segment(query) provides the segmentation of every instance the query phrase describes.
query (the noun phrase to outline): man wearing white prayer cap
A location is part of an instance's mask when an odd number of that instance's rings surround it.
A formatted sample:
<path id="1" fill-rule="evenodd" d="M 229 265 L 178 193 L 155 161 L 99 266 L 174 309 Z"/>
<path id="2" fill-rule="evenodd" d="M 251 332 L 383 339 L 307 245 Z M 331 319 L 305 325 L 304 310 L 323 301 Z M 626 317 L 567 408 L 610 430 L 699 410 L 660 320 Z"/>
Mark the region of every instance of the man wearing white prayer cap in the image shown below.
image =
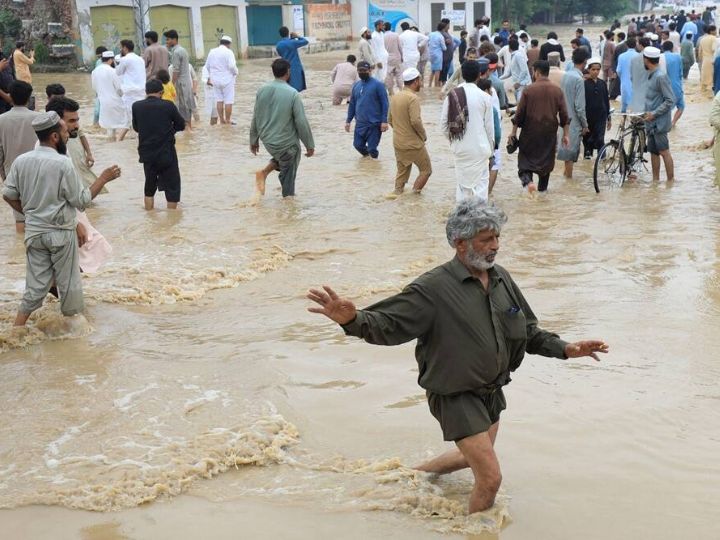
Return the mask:
<path id="1" fill-rule="evenodd" d="M 104 51 L 101 57 L 101 64 L 92 71 L 92 86 L 100 103 L 100 110 L 99 123 L 101 127 L 108 130 L 111 138 L 115 138 L 117 129 L 117 140 L 123 140 L 128 130 L 130 123 L 127 109 L 124 104 L 122 98 L 123 94 L 121 80 L 113 67 L 115 55 L 112 51 Z"/>
<path id="2" fill-rule="evenodd" d="M 214 90 L 214 99 L 220 124 L 228 124 L 233 123 L 231 119 L 235 93 L 235 84 L 238 71 L 235 55 L 230 48 L 232 40 L 229 36 L 223 35 L 220 40 L 220 45 L 209 52 L 205 64 L 208 74 L 208 82 Z M 213 94 L 209 93 L 206 99 L 211 99 Z"/>
<path id="3" fill-rule="evenodd" d="M 366 62 L 370 64 L 371 68 L 375 67 L 378 61 L 375 55 L 371 42 L 372 39 L 370 30 L 365 26 L 360 29 L 359 51 L 358 62 Z"/>
<path id="4" fill-rule="evenodd" d="M 647 89 L 645 96 L 644 118 L 645 122 L 647 148 L 651 155 L 652 172 L 654 181 L 659 181 L 660 175 L 660 159 L 662 158 L 665 168 L 668 182 L 674 181 L 674 164 L 669 148 L 668 133 L 671 128 L 671 112 L 675 104 L 675 97 L 671 83 L 665 72 L 658 68 L 661 54 L 660 50 L 654 47 L 646 47 L 643 52 L 643 59 L 645 68 L 648 72 Z"/>
<path id="5" fill-rule="evenodd" d="M 24 326 L 31 313 L 40 308 L 54 281 L 59 292 L 61 313 L 68 317 L 81 313 L 84 307 L 78 252 L 78 248 L 85 240 L 84 232 L 77 230 L 77 210 L 82 211 L 107 183 L 121 176 L 117 165 L 105 171 L 90 187 L 83 186 L 70 159 L 66 155 L 69 133 L 66 125 L 55 111 L 38 114 L 31 124 L 40 143 L 37 148 L 17 158 L 11 167 L 2 192 L 4 200 L 16 211 L 25 214 L 26 278 L 26 288 L 15 321 L 15 326 Z"/>
<path id="6" fill-rule="evenodd" d="M 403 71 L 404 90 L 392 96 L 389 109 L 388 122 L 393 129 L 393 143 L 397 165 L 397 173 L 395 183 L 395 195 L 401 195 L 409 179 L 413 163 L 420 171 L 413 185 L 413 192 L 418 193 L 422 190 L 432 173 L 431 161 L 425 146 L 427 138 L 421 116 L 420 100 L 417 95 L 421 87 L 422 80 L 420 72 L 414 66 Z"/>

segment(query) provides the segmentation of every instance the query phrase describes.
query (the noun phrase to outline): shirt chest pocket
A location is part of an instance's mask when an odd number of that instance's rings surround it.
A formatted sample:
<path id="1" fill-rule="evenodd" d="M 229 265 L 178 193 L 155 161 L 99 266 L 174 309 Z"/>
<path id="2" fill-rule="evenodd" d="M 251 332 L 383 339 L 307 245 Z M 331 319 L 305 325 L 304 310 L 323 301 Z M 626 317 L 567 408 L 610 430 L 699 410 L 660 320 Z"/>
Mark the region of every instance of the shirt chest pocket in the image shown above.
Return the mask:
<path id="1" fill-rule="evenodd" d="M 524 314 L 520 308 L 515 306 L 501 310 L 499 318 L 503 327 L 503 332 L 508 340 L 526 340 L 526 319 Z"/>

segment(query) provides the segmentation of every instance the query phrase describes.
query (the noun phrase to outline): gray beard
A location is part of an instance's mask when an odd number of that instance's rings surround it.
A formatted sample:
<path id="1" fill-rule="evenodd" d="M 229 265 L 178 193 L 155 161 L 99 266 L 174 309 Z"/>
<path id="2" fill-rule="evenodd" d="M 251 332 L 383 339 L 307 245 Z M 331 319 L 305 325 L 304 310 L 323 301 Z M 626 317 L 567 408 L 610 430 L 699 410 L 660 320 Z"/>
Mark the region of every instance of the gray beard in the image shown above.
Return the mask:
<path id="1" fill-rule="evenodd" d="M 489 263 L 486 259 L 489 253 L 484 253 L 475 251 L 472 246 L 468 246 L 468 250 L 466 256 L 467 262 L 474 270 L 479 271 L 486 271 L 494 267 L 494 261 Z"/>

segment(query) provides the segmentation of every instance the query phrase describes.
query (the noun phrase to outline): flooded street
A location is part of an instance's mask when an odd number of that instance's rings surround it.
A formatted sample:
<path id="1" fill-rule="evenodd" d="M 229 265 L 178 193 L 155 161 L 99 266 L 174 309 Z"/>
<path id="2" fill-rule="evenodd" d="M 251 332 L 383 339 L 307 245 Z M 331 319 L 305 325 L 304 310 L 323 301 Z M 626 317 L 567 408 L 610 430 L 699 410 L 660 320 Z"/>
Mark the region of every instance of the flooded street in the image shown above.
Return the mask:
<path id="1" fill-rule="evenodd" d="M 103 539 L 238 538 L 559 539 L 720 538 L 720 355 L 716 348 L 720 316 L 720 202 L 711 151 L 699 148 L 711 136 L 708 99 L 698 99 L 696 67 L 686 88 L 688 109 L 670 138 L 677 182 L 652 184 L 649 171 L 617 192 L 594 194 L 591 161 L 580 161 L 573 181 L 564 180 L 558 165 L 546 196 L 527 196 L 517 179 L 516 156 L 505 154 L 493 200 L 509 215 L 498 260 L 516 279 L 544 327 L 569 340 L 604 338 L 612 348 L 599 364 L 587 359 L 564 361 L 528 355 L 509 388 L 496 448 L 504 475 L 499 501 L 491 511 L 468 518 L 465 505 L 473 483 L 469 471 L 437 479 L 409 468 L 448 447 L 418 385 L 413 343 L 384 349 L 345 337 L 339 327 L 307 311 L 306 288 L 328 283 L 363 307 L 397 291 L 421 273 L 453 257 L 445 237 L 445 218 L 456 200 L 452 155 L 440 129 L 441 102 L 436 91 L 423 91 L 423 112 L 434 172 L 422 194 L 390 198 L 395 172 L 391 132 L 383 135 L 379 161 L 363 160 L 352 148 L 352 133 L 344 133 L 345 107 L 332 107 L 328 73 L 348 50 L 304 57 L 309 89 L 303 97 L 316 142 L 316 156 L 300 163 L 295 201 L 282 201 L 276 175 L 270 176 L 265 200 L 253 207 L 254 171 L 264 165 L 269 155 L 251 156 L 248 134 L 256 88 L 271 77 L 268 60 L 245 62 L 240 69 L 233 127 L 210 127 L 202 105 L 202 125 L 177 141 L 183 184 L 182 211 L 176 212 L 143 210 L 143 172 L 137 160 L 137 138 L 109 144 L 99 132 L 89 132 L 98 172 L 117 162 L 124 172 L 86 213 L 113 246 L 113 257 L 100 273 L 83 278 L 88 324 L 63 329 L 58 303 L 49 303 L 33 317 L 27 333 L 9 331 L 24 285 L 24 247 L 13 229 L 9 207 L 0 219 L 0 397 L 0 520 L 5 538 Z M 59 81 L 81 105 L 82 125 L 92 124 L 92 92 L 88 74 L 34 75 L 35 89 Z"/>

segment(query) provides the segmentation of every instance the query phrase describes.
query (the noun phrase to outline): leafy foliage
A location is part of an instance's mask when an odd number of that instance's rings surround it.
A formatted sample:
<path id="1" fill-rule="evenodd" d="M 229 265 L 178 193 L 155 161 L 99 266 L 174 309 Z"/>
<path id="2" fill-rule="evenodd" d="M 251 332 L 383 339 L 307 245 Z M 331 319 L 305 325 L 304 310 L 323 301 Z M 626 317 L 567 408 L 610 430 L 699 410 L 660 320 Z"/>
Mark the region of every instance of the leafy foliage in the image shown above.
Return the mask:
<path id="1" fill-rule="evenodd" d="M 11 11 L 7 9 L 0 9 L 0 36 L 15 38 L 19 36 L 22 29 L 22 21 Z"/>
<path id="2" fill-rule="evenodd" d="M 49 50 L 47 46 L 42 42 L 38 42 L 34 48 L 35 54 L 35 58 L 38 63 L 43 64 L 47 63 L 49 60 Z"/>
<path id="3" fill-rule="evenodd" d="M 587 18 L 598 16 L 608 20 L 631 11 L 635 0 L 496 0 L 493 4 L 493 15 L 494 23 L 497 27 L 502 19 L 507 19 L 515 23 L 526 23 L 535 22 L 556 23 L 572 21 L 575 16 L 583 16 Z"/>

